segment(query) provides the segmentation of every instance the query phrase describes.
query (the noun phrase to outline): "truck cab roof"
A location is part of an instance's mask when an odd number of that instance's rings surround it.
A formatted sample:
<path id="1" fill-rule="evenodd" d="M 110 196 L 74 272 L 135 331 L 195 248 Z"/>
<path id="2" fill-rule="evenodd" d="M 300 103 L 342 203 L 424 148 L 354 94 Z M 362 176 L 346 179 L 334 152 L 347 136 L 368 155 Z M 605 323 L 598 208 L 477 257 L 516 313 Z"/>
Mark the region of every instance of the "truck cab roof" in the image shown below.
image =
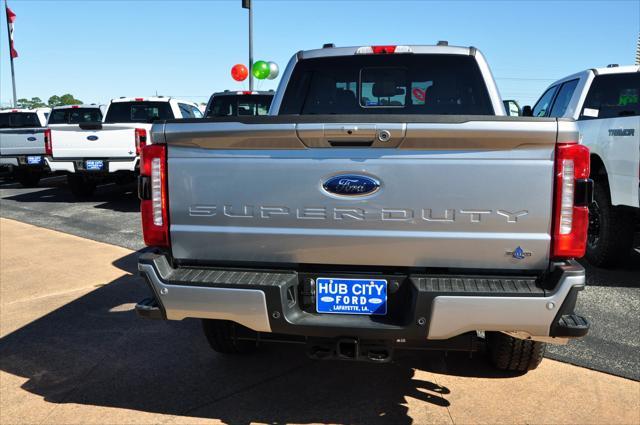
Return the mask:
<path id="1" fill-rule="evenodd" d="M 551 84 L 549 87 L 568 81 L 576 79 L 582 79 L 588 77 L 592 75 L 605 75 L 627 73 L 640 72 L 640 65 L 627 65 L 623 66 L 614 65 L 606 67 L 594 68 L 587 69 L 570 75 L 560 79 Z"/>
<path id="2" fill-rule="evenodd" d="M 222 96 L 255 95 L 269 95 L 273 96 L 275 94 L 274 90 L 262 91 L 249 91 L 225 90 L 222 92 L 217 92 L 212 94 L 212 97 Z"/>
<path id="3" fill-rule="evenodd" d="M 250 91 L 224 90 L 226 91 L 213 93 L 210 98 L 205 109 L 205 117 L 242 116 L 247 116 L 264 115 L 268 114 L 270 105 L 275 94 L 274 90 L 264 91 Z"/>
<path id="4" fill-rule="evenodd" d="M 176 102 L 197 106 L 195 102 L 184 100 L 166 96 L 151 96 L 149 97 L 121 97 L 112 99 L 109 103 L 116 103 L 139 102 L 173 102 L 178 103 Z"/>
<path id="5" fill-rule="evenodd" d="M 3 118 L 0 122 L 0 128 L 28 128 L 32 127 L 37 128 L 44 127 L 46 123 L 51 110 L 50 108 L 37 108 L 33 109 L 23 108 L 10 108 L 6 109 L 0 110 L 0 114 L 2 114 Z"/>
<path id="6" fill-rule="evenodd" d="M 300 51 L 291 58 L 284 72 L 270 109 L 270 115 L 306 113 L 319 114 L 321 110 L 306 111 L 305 100 L 291 92 L 285 100 L 286 93 L 292 86 L 289 82 L 291 78 L 299 82 L 301 77 L 292 74 L 304 72 L 311 76 L 319 66 L 324 69 L 318 71 L 327 79 L 346 78 L 336 74 L 338 68 L 344 68 L 350 76 L 351 81 L 340 81 L 333 89 L 339 93 L 323 90 L 317 84 L 327 84 L 316 80 L 316 89 L 323 93 L 321 97 L 325 98 L 337 95 L 336 104 L 344 104 L 344 108 L 324 109 L 330 113 L 346 114 L 353 113 L 387 113 L 468 114 L 487 114 L 501 116 L 506 115 L 500 94 L 486 60 L 480 51 L 474 47 L 449 46 L 447 42 L 440 42 L 436 45 L 372 45 L 341 47 L 330 46 L 319 49 Z M 372 92 L 372 79 L 376 69 L 388 68 L 391 73 L 394 67 L 397 75 L 402 68 L 417 74 L 410 78 L 424 78 L 411 82 L 410 87 L 401 88 L 401 93 L 391 94 L 392 88 L 377 84 L 375 96 Z M 474 85 L 479 92 L 473 95 L 478 99 L 482 99 L 483 107 L 466 107 L 469 103 L 458 108 L 437 108 L 436 103 L 443 103 L 440 98 L 448 91 L 448 101 L 454 97 L 452 90 L 461 95 L 463 89 L 455 87 L 466 83 Z M 421 91 L 419 100 L 403 102 L 400 96 L 409 96 L 415 88 Z M 465 75 L 456 79 L 451 78 L 451 72 L 438 71 L 443 69 L 465 71 Z M 366 77 L 358 73 L 357 67 L 371 71 Z M 438 75 L 439 82 L 434 83 L 431 69 Z M 362 78 L 368 79 L 365 93 L 362 84 Z M 303 104 L 291 106 L 296 97 Z M 427 90 L 431 91 L 427 97 L 422 96 Z M 323 67 L 319 61 L 327 61 Z M 306 91 L 301 86 L 295 89 Z M 394 83 L 388 79 L 386 85 Z M 427 98 L 436 100 L 424 102 Z M 360 98 L 350 99 L 356 95 Z M 357 91 L 355 85 L 361 87 Z"/>
<path id="7" fill-rule="evenodd" d="M 76 105 L 68 105 L 56 106 L 51 109 L 54 110 L 71 109 L 84 108 L 101 108 L 105 106 L 106 105 L 98 104 L 78 104 Z"/>
<path id="8" fill-rule="evenodd" d="M 640 65 L 628 65 L 624 66 L 612 65 L 605 67 L 587 69 L 567 76 L 557 80 L 550 84 L 543 92 L 541 96 L 534 105 L 534 110 L 541 101 L 545 94 L 555 87 L 565 87 L 572 84 L 576 87 L 566 103 L 566 106 L 560 115 L 555 115 L 551 112 L 550 116 L 561 116 L 565 118 L 579 119 L 582 110 L 582 106 L 586 99 L 589 90 L 592 84 L 597 77 L 608 75 L 627 74 L 640 73 Z M 611 79 L 616 77 L 607 77 Z"/>
<path id="9" fill-rule="evenodd" d="M 32 109 L 24 108 L 6 108 L 8 109 L 4 109 L 0 110 L 0 113 L 39 113 L 37 112 L 49 113 L 51 110 L 51 108 L 36 108 Z"/>
<path id="10" fill-rule="evenodd" d="M 437 45 L 382 45 L 360 46 L 336 47 L 325 47 L 318 49 L 307 50 L 298 52 L 297 56 L 301 59 L 308 59 L 320 57 L 349 56 L 359 54 L 439 54 L 475 55 L 477 49 L 471 46 L 467 47 L 459 46 L 450 46 L 447 44 L 441 44 Z"/>

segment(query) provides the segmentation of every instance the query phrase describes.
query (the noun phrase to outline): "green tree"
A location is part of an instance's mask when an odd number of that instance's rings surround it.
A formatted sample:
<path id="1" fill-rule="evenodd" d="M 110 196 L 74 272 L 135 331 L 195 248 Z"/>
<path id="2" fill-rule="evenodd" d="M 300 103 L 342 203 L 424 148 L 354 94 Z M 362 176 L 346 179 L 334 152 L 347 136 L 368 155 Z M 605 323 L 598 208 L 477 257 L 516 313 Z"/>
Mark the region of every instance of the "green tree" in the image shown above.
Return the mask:
<path id="1" fill-rule="evenodd" d="M 57 106 L 72 105 L 82 104 L 83 102 L 81 100 L 77 99 L 72 95 L 67 93 L 61 96 L 55 95 L 51 96 L 48 101 L 48 106 L 53 107 Z"/>
<path id="2" fill-rule="evenodd" d="M 30 100 L 25 98 L 18 99 L 17 102 L 17 107 L 20 108 L 33 109 L 48 106 L 38 97 L 32 97 Z"/>

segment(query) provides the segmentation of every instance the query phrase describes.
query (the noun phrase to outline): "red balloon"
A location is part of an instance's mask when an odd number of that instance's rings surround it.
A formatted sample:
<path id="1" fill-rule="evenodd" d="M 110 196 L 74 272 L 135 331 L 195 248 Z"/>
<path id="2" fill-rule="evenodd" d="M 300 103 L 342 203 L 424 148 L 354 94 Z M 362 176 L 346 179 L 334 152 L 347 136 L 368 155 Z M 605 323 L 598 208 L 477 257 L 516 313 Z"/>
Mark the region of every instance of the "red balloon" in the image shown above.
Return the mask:
<path id="1" fill-rule="evenodd" d="M 232 67 L 231 71 L 231 75 L 233 79 L 237 81 L 241 81 L 245 80 L 248 76 L 248 70 L 246 66 L 242 64 L 237 64 Z"/>

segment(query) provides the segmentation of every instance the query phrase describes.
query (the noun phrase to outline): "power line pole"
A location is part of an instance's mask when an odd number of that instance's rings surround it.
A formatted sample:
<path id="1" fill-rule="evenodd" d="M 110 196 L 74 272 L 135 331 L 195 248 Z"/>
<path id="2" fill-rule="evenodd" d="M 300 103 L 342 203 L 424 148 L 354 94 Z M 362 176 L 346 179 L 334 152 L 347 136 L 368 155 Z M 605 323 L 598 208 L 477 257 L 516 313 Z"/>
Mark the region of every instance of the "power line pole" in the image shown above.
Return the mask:
<path id="1" fill-rule="evenodd" d="M 15 80 L 14 60 L 13 55 L 14 51 L 12 41 L 12 32 L 10 28 L 10 22 L 9 11 L 7 3 L 7 0 L 5 0 L 5 11 L 7 24 L 7 28 L 9 48 L 9 54 L 10 60 L 12 81 L 13 97 L 13 108 L 17 107 L 16 85 Z"/>
<path id="2" fill-rule="evenodd" d="M 249 68 L 248 66 L 249 72 L 249 90 L 252 91 L 253 89 L 253 72 L 252 74 L 253 61 L 253 18 L 251 0 L 242 0 L 242 7 L 248 9 L 249 29 Z"/>

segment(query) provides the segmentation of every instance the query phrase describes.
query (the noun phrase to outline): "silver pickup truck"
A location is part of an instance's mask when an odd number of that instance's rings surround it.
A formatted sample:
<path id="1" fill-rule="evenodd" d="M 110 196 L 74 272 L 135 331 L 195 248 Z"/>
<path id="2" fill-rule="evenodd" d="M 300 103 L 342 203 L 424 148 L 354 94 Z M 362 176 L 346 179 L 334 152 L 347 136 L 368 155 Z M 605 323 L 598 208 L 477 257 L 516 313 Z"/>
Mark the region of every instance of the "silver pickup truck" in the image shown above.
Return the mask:
<path id="1" fill-rule="evenodd" d="M 154 248 L 139 257 L 139 269 L 153 294 L 135 306 L 140 316 L 169 320 L 200 317 L 211 348 L 224 353 L 246 352 L 268 341 L 305 343 L 309 357 L 387 362 L 397 349 L 476 350 L 486 346 L 496 368 L 523 371 L 535 368 L 542 359 L 545 343 L 563 343 L 587 333 L 590 322 L 573 311 L 578 293 L 585 285 L 585 270 L 573 259 L 584 255 L 591 192 L 588 149 L 578 144 L 577 127 L 571 119 L 508 117 L 484 57 L 476 48 L 440 46 L 396 46 L 332 47 L 296 53 L 286 69 L 268 116 L 163 121 L 153 124 L 150 144 L 143 149 L 139 186 L 145 243 Z"/>
<path id="2" fill-rule="evenodd" d="M 25 187 L 32 187 L 37 186 L 43 174 L 49 170 L 44 160 L 45 146 L 50 141 L 50 132 L 45 128 L 50 109 L 45 107 L 36 109 L 10 109 L 0 110 L 0 169 L 8 169 L 13 176 Z"/>

